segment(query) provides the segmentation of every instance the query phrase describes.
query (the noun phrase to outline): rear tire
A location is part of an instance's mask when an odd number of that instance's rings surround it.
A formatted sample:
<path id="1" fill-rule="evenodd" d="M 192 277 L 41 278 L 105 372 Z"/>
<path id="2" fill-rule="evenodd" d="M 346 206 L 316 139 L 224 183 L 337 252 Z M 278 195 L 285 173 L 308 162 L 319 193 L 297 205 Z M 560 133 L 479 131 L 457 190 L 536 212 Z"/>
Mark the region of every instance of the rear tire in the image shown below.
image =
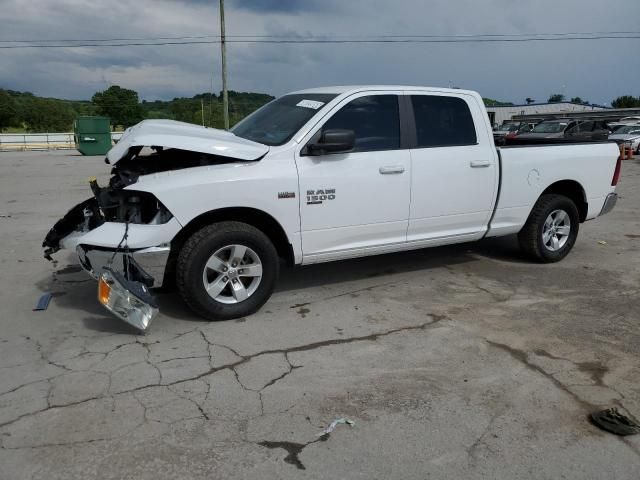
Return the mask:
<path id="1" fill-rule="evenodd" d="M 538 261 L 544 263 L 558 262 L 566 257 L 575 244 L 579 229 L 579 212 L 573 201 L 566 196 L 555 194 L 544 194 L 537 201 L 524 226 L 518 235 L 520 247 L 526 254 Z"/>
<path id="2" fill-rule="evenodd" d="M 256 312 L 271 296 L 278 276 L 279 268 L 279 260 L 275 247 L 266 235 L 254 227 L 244 223 L 228 221 L 209 225 L 196 232 L 185 242 L 178 256 L 176 268 L 176 281 L 179 293 L 189 307 L 197 314 L 209 320 L 223 320 L 247 316 Z"/>

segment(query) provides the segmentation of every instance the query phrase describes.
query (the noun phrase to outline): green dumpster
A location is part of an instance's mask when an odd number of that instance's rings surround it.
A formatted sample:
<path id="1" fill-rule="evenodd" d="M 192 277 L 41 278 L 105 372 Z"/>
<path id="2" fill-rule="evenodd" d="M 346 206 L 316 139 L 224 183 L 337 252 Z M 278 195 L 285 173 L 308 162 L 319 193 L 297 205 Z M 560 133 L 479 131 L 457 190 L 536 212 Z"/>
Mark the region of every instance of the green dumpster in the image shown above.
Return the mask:
<path id="1" fill-rule="evenodd" d="M 79 116 L 74 122 L 74 137 L 76 148 L 82 155 L 105 155 L 112 147 L 110 119 L 106 117 L 92 116 Z"/>

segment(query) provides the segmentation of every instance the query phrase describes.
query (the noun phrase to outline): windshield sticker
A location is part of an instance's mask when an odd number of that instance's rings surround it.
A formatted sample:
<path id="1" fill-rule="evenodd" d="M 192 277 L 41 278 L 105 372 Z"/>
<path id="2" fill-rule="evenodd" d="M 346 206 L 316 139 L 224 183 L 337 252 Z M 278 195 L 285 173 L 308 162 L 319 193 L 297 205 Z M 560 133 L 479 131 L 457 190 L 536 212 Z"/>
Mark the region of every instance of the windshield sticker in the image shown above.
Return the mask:
<path id="1" fill-rule="evenodd" d="M 323 106 L 324 102 L 315 101 L 311 100 L 305 100 L 307 99 L 300 101 L 296 106 L 313 109 L 316 110 Z"/>

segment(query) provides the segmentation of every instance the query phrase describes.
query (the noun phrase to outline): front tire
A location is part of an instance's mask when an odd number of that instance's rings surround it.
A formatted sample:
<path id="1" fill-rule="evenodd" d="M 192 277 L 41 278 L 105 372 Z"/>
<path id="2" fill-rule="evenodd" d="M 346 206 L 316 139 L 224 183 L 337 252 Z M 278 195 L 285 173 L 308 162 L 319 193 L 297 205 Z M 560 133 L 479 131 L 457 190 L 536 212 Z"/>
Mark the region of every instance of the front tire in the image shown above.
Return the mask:
<path id="1" fill-rule="evenodd" d="M 266 235 L 254 227 L 244 223 L 228 221 L 216 223 L 205 227 L 193 234 L 185 243 L 179 253 L 176 270 L 177 289 L 187 305 L 197 314 L 209 320 L 223 320 L 247 316 L 256 312 L 271 296 L 278 276 L 279 262 L 275 247 Z"/>
<path id="2" fill-rule="evenodd" d="M 548 263 L 557 262 L 566 257 L 575 244 L 579 229 L 579 212 L 573 201 L 566 196 L 554 194 L 544 194 L 537 201 L 523 228 L 519 233 L 518 237 L 521 249 L 531 257 L 542 263 Z"/>

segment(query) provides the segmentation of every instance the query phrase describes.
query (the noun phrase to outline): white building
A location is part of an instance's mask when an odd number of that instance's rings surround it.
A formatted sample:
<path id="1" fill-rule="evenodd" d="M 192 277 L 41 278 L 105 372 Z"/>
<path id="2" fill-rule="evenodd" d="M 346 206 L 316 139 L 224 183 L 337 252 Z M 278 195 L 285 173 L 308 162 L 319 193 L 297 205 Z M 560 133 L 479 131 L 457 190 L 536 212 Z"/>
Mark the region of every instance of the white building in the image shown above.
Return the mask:
<path id="1" fill-rule="evenodd" d="M 544 103 L 519 105 L 499 106 L 491 106 L 486 108 L 489 115 L 492 125 L 500 125 L 507 120 L 511 120 L 513 116 L 520 115 L 550 114 L 571 113 L 575 112 L 596 111 L 607 110 L 602 106 L 575 104 L 568 102 L 560 102 L 558 103 Z"/>

